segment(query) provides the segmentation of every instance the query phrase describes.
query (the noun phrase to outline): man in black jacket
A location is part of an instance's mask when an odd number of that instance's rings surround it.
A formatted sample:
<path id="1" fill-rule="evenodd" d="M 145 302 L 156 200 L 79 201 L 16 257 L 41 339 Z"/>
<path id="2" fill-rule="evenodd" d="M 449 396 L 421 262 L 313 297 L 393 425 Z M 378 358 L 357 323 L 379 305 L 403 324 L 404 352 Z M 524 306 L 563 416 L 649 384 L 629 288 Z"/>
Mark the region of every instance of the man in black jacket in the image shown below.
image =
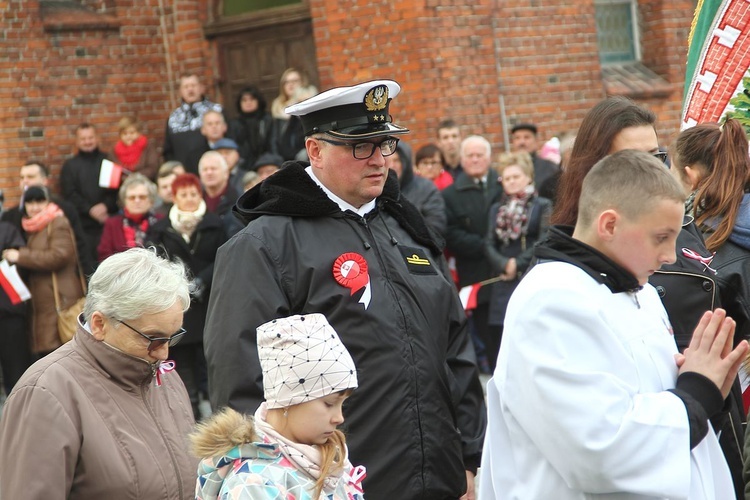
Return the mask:
<path id="1" fill-rule="evenodd" d="M 463 170 L 457 177 L 455 182 L 441 192 L 445 201 L 447 217 L 446 244 L 448 250 L 455 258 L 460 287 L 469 286 L 493 277 L 490 263 L 485 255 L 484 248 L 488 225 L 489 209 L 502 195 L 502 188 L 496 172 L 490 169 L 491 157 L 491 146 L 485 138 L 476 135 L 467 137 L 461 144 L 460 151 Z M 491 334 L 499 338 L 499 333 L 488 326 L 489 305 L 491 286 L 482 286 L 477 295 L 477 305 L 471 312 L 471 328 L 482 344 L 477 343 L 478 354 L 486 356 L 490 371 L 494 369 L 494 362 L 498 352 L 484 352 L 484 346 L 499 346 L 499 340 L 490 338 Z M 506 273 L 515 275 L 515 270 L 507 269 Z"/>
<path id="2" fill-rule="evenodd" d="M 227 405 L 246 413 L 254 412 L 263 399 L 255 329 L 264 322 L 294 314 L 323 313 L 338 333 L 356 362 L 360 384 L 347 403 L 345 424 L 351 462 L 367 467 L 364 489 L 369 500 L 451 499 L 474 498 L 473 484 L 486 422 L 483 394 L 462 307 L 446 271 L 441 248 L 416 208 L 401 196 L 395 173 L 388 173 L 384 157 L 396 152 L 397 137 L 409 131 L 390 122 L 389 103 L 401 89 L 395 81 L 383 80 L 330 90 L 286 109 L 289 114 L 300 117 L 306 135 L 305 146 L 311 163 L 291 162 L 242 196 L 234 210 L 248 225 L 218 251 L 205 334 L 211 399 L 215 408 Z"/>
<path id="3" fill-rule="evenodd" d="M 102 165 L 102 161 L 108 159 L 108 155 L 100 150 L 98 144 L 98 138 L 94 126 L 88 123 L 83 123 L 76 128 L 75 132 L 76 138 L 77 154 L 64 162 L 61 172 L 61 184 L 63 197 L 74 206 L 79 216 L 85 237 L 87 249 L 93 262 L 97 262 L 97 248 L 103 229 L 104 223 L 109 216 L 115 214 L 119 209 L 117 202 L 118 190 L 100 187 L 100 172 Z"/>

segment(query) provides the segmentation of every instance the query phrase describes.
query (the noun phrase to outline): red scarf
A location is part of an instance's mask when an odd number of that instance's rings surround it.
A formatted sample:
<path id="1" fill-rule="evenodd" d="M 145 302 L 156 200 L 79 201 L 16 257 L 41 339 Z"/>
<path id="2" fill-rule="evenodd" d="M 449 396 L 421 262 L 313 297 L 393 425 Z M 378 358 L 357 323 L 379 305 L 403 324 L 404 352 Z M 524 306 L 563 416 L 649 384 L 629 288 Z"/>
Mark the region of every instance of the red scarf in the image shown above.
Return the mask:
<path id="1" fill-rule="evenodd" d="M 38 232 L 44 229 L 54 218 L 63 216 L 63 213 L 59 206 L 54 203 L 50 202 L 43 211 L 30 218 L 24 217 L 21 222 L 25 232 L 29 233 Z"/>
<path id="2" fill-rule="evenodd" d="M 133 248 L 136 246 L 143 246 L 146 234 L 150 225 L 149 213 L 139 214 L 131 214 L 124 208 L 123 229 L 123 233 L 125 237 L 127 248 Z"/>
<path id="3" fill-rule="evenodd" d="M 121 140 L 116 143 L 114 150 L 115 154 L 120 165 L 132 171 L 136 166 L 140 160 L 141 156 L 147 145 L 147 139 L 144 135 L 140 135 L 130 146 L 125 145 Z"/>

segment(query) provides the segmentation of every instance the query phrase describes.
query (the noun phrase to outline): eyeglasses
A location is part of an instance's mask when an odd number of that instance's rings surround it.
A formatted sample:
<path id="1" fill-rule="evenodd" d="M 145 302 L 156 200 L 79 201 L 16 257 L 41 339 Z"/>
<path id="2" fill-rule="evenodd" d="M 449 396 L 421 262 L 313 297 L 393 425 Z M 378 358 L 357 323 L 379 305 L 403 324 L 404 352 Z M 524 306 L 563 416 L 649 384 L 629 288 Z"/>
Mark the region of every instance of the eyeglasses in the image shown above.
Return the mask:
<path id="1" fill-rule="evenodd" d="M 149 353 L 165 344 L 171 347 L 177 344 L 186 333 L 186 329 L 181 328 L 170 337 L 153 337 L 146 335 L 123 321 L 115 318 L 112 319 L 124 325 L 138 334 L 150 342 L 147 349 Z"/>
<path id="2" fill-rule="evenodd" d="M 668 156 L 668 153 L 664 151 L 656 151 L 658 152 L 653 152 L 652 155 L 662 162 L 666 164 Z"/>
<path id="3" fill-rule="evenodd" d="M 378 146 L 380 149 L 381 153 L 384 157 L 389 156 L 395 153 L 399 139 L 397 138 L 390 137 L 379 143 L 366 142 L 352 143 L 350 142 L 336 141 L 324 138 L 318 138 L 318 139 L 333 145 L 340 146 L 351 146 L 353 157 L 356 159 L 369 159 L 373 154 Z"/>
<path id="4" fill-rule="evenodd" d="M 126 195 L 126 200 L 130 201 L 134 201 L 138 200 L 141 201 L 146 200 L 150 197 L 147 195 Z"/>

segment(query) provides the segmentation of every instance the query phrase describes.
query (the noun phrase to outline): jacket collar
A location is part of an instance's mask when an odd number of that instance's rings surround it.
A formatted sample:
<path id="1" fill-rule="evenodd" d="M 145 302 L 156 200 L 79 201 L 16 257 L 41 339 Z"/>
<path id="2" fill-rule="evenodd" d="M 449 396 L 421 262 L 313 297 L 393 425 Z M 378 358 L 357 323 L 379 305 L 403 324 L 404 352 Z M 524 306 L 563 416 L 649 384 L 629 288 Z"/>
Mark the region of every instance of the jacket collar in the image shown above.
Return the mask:
<path id="1" fill-rule="evenodd" d="M 340 209 L 310 177 L 305 170 L 308 164 L 300 162 L 286 162 L 280 170 L 241 196 L 233 209 L 233 213 L 246 224 L 264 215 L 277 215 L 297 218 L 306 217 L 310 218 L 325 217 L 343 217 L 344 213 Z M 443 245 L 442 237 L 428 227 L 418 210 L 401 195 L 398 180 L 395 172 L 389 171 L 383 191 L 376 201 L 376 209 L 371 212 L 368 217 L 382 210 L 392 216 L 407 233 L 419 243 L 429 248 L 436 254 L 441 254 Z"/>
<path id="2" fill-rule="evenodd" d="M 635 292 L 643 288 L 632 274 L 605 255 L 592 247 L 572 237 L 573 231 L 573 226 L 551 226 L 548 231 L 547 236 L 534 248 L 534 255 L 541 260 L 561 261 L 577 266 L 588 274 L 599 283 L 607 286 L 612 293 Z"/>
<path id="3" fill-rule="evenodd" d="M 81 317 L 79 317 L 78 331 L 71 342 L 75 342 L 77 349 L 89 363 L 106 377 L 127 389 L 134 390 L 151 382 L 158 368 L 158 363 L 152 364 L 147 361 L 125 353 L 105 343 L 94 338 L 92 334 L 81 324 Z"/>

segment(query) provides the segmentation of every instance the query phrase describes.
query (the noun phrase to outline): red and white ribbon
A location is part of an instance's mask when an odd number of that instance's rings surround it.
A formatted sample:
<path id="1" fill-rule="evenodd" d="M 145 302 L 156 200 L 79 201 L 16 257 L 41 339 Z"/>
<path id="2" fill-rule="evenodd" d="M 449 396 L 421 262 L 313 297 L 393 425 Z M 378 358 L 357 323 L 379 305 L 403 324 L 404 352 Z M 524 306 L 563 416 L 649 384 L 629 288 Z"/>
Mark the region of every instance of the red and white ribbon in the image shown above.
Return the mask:
<path id="1" fill-rule="evenodd" d="M 172 360 L 166 360 L 161 362 L 156 372 L 156 386 L 161 386 L 162 384 L 161 379 L 161 375 L 165 374 L 172 371 L 176 369 L 176 363 Z"/>
<path id="2" fill-rule="evenodd" d="M 699 262 L 705 266 L 705 268 L 715 274 L 718 272 L 712 268 L 710 266 L 714 257 L 714 254 L 704 257 L 692 250 L 688 248 L 682 248 L 682 252 L 684 256 L 690 259 L 695 260 Z"/>
<path id="3" fill-rule="evenodd" d="M 366 468 L 362 465 L 358 465 L 352 469 L 349 473 L 349 484 L 353 486 L 355 489 L 361 493 L 363 493 L 362 484 L 361 486 L 362 481 L 366 478 Z M 349 500 L 354 500 L 355 498 L 350 492 L 349 496 Z"/>

